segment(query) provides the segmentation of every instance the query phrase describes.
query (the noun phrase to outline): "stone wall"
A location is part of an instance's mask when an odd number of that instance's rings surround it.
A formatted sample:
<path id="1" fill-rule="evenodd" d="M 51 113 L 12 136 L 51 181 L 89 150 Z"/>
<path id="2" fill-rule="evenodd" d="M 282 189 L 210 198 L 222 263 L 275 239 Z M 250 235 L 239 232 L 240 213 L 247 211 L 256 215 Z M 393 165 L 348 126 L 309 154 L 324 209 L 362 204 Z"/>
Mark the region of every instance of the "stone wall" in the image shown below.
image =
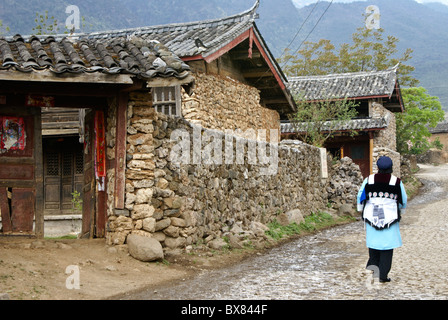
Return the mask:
<path id="1" fill-rule="evenodd" d="M 398 177 L 401 177 L 401 156 L 398 152 L 385 148 L 376 147 L 373 151 L 373 173 L 377 173 L 378 169 L 376 164 L 378 160 L 381 156 L 387 156 L 391 158 L 393 162 L 393 174 Z"/>
<path id="2" fill-rule="evenodd" d="M 378 172 L 376 164 L 377 160 L 382 156 L 387 156 L 391 158 L 393 162 L 393 172 L 397 177 L 401 177 L 401 168 L 400 164 L 401 162 L 401 158 L 400 154 L 396 150 L 396 119 L 394 114 L 390 111 L 385 108 L 380 104 L 376 102 L 372 102 L 372 117 L 379 118 L 383 117 L 387 119 L 388 125 L 386 129 L 376 132 L 374 136 L 373 163 L 372 169 L 374 174 Z"/>
<path id="3" fill-rule="evenodd" d="M 278 112 L 271 110 L 260 105 L 260 98 L 259 91 L 255 88 L 244 84 L 229 77 L 225 77 L 197 72 L 195 75 L 195 86 L 194 93 L 190 96 L 184 93 L 182 99 L 182 113 L 184 118 L 193 123 L 195 123 L 209 129 L 216 129 L 220 130 L 229 129 L 233 130 L 238 129 L 244 131 L 248 129 L 276 129 L 280 130 L 280 118 Z"/>
<path id="4" fill-rule="evenodd" d="M 396 151 L 396 122 L 395 115 L 390 111 L 385 108 L 380 104 L 376 102 L 372 102 L 372 118 L 386 118 L 388 122 L 388 125 L 386 129 L 376 132 L 374 138 L 374 147 L 387 148 L 391 150 Z"/>
<path id="5" fill-rule="evenodd" d="M 134 97 L 129 103 L 128 120 L 126 187 L 126 210 L 117 211 L 113 209 L 113 168 L 108 171 L 108 192 L 109 196 L 107 244 L 125 244 L 128 234 L 136 234 L 157 239 L 166 250 L 174 250 L 196 244 L 203 244 L 213 248 L 218 248 L 226 244 L 222 237 L 231 237 L 234 244 L 249 241 L 256 243 L 265 240 L 266 224 L 284 215 L 289 216 L 292 211 L 303 216 L 325 209 L 329 199 L 327 189 L 328 179 L 322 179 L 320 149 L 301 143 L 292 146 L 264 144 L 200 127 L 180 118 L 163 115 L 146 105 L 143 98 Z M 224 157 L 232 149 L 233 161 L 222 158 L 221 162 L 214 156 L 220 152 L 208 148 L 215 139 L 222 140 L 221 150 Z M 268 161 L 262 162 L 257 150 L 256 162 L 250 159 L 250 148 L 255 145 L 264 147 Z M 212 140 L 203 140 L 198 157 L 195 147 L 196 138 L 207 139 L 212 136 Z M 113 132 L 108 139 L 108 156 L 113 156 Z M 239 162 L 237 154 L 243 150 L 243 163 Z M 358 186 L 351 185 L 350 194 L 356 193 Z M 353 202 L 351 198 L 344 198 L 342 202 Z M 183 146 L 188 145 L 187 155 Z"/>
<path id="6" fill-rule="evenodd" d="M 128 235 L 134 234 L 157 239 L 166 250 L 185 249 L 197 243 L 216 249 L 227 244 L 222 238 L 229 238 L 234 248 L 248 242 L 253 244 L 265 242 L 266 225 L 275 219 L 293 221 L 317 211 L 326 209 L 329 202 L 340 204 L 348 203 L 353 205 L 359 182 L 355 178 L 360 174 L 350 161 L 344 161 L 336 168 L 329 168 L 330 175 L 324 176 L 321 149 L 296 141 L 277 144 L 242 138 L 245 134 L 256 130 L 245 125 L 242 136 L 236 131 L 226 132 L 204 128 L 183 118 L 166 116 L 153 110 L 151 93 L 131 93 L 128 102 L 125 210 L 114 209 L 114 168 L 109 168 L 107 174 L 107 211 L 108 217 L 106 239 L 108 244 L 122 245 L 126 243 Z M 116 101 L 110 101 L 107 123 L 107 155 L 109 160 L 115 159 Z M 233 118 L 233 127 L 223 119 L 212 122 L 205 120 L 211 127 L 222 125 L 232 130 L 250 117 L 243 119 Z M 264 125 L 276 118 L 275 114 L 265 110 L 258 105 L 265 120 Z M 210 81 L 231 81 L 202 75 Z M 260 99 L 254 91 L 253 101 Z M 185 107 L 191 100 L 184 101 Z M 241 90 L 241 83 L 236 86 Z"/>
<path id="7" fill-rule="evenodd" d="M 326 186 L 326 190 L 328 194 L 328 203 L 333 209 L 338 209 L 345 204 L 355 207 L 357 194 L 360 187 L 362 185 L 363 179 L 359 166 L 354 163 L 352 159 L 348 157 L 345 157 L 337 161 L 335 161 L 329 167 L 329 176 L 330 178 Z"/>

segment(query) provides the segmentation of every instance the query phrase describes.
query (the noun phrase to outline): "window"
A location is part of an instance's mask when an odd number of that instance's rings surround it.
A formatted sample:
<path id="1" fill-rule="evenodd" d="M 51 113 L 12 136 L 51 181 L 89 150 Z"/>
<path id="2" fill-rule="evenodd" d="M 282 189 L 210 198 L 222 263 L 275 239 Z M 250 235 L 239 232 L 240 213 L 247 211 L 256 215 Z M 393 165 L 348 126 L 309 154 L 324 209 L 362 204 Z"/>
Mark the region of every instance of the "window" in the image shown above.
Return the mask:
<path id="1" fill-rule="evenodd" d="M 181 116 L 181 95 L 180 86 L 175 86 L 173 87 L 157 87 L 152 89 L 153 99 L 153 104 L 157 112 L 169 115 L 177 116 Z"/>

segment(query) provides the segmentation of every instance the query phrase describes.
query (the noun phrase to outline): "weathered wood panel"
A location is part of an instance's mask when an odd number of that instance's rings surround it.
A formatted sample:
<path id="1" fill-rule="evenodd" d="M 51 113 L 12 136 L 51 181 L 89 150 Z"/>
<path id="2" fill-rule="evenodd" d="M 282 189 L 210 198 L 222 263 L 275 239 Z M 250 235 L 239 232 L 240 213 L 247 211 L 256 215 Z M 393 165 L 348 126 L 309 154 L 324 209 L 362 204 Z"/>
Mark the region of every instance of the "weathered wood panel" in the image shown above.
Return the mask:
<path id="1" fill-rule="evenodd" d="M 9 202 L 7 194 L 7 188 L 1 187 L 0 188 L 0 208 L 2 221 L 2 225 L 3 233 L 8 233 L 12 231 L 11 220 Z"/>
<path id="2" fill-rule="evenodd" d="M 2 164 L 0 167 L 0 179 L 21 180 L 34 180 L 34 165 L 30 165 L 10 164 Z"/>
<path id="3" fill-rule="evenodd" d="M 30 188 L 12 188 L 11 211 L 12 213 L 11 218 L 12 232 L 20 232 L 29 233 L 33 232 L 33 221 L 35 214 L 35 190 Z"/>

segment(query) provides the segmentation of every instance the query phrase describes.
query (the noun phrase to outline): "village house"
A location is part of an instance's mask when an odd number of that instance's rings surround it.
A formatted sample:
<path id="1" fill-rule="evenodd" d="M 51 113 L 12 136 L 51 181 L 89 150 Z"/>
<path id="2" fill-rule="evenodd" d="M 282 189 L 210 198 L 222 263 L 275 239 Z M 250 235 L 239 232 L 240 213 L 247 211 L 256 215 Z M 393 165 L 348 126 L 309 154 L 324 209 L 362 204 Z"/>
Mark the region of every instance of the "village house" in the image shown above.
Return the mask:
<path id="1" fill-rule="evenodd" d="M 105 171 L 113 167 L 117 172 L 117 176 L 124 175 L 126 116 L 128 101 L 135 95 L 147 94 L 149 98 L 152 85 L 157 86 L 161 78 L 164 84 L 191 86 L 194 80 L 189 67 L 162 45 L 143 42 L 134 42 L 121 38 L 109 43 L 99 40 L 78 39 L 74 41 L 68 38 L 58 39 L 52 36 L 41 38 L 33 36 L 26 39 L 18 35 L 8 39 L 0 39 L 0 103 L 0 133 L 1 139 L 0 162 L 0 176 L 1 234 L 44 235 L 44 210 L 56 210 L 66 205 L 71 207 L 71 195 L 74 190 L 82 191 L 83 209 L 82 235 L 104 237 L 106 225 Z M 106 134 L 111 134 L 105 129 L 113 124 L 106 122 L 110 111 L 122 115 L 116 119 L 115 143 L 117 147 L 117 161 L 107 161 L 106 156 Z M 82 109 L 84 114 L 82 130 L 83 144 L 79 143 L 79 123 L 50 121 L 42 123 L 42 119 L 68 117 L 77 118 L 72 114 L 73 109 Z M 141 50 L 143 46 L 150 54 L 145 56 Z M 69 108 L 70 112 L 60 113 L 61 108 Z M 64 123 L 69 127 L 56 127 Z M 45 140 L 42 135 L 53 137 Z"/>
<path id="2" fill-rule="evenodd" d="M 396 149 L 396 136 L 395 113 L 404 112 L 404 106 L 401 94 L 396 67 L 387 70 L 379 71 L 361 72 L 312 76 L 292 77 L 288 79 L 290 89 L 293 94 L 302 96 L 303 101 L 336 100 L 354 100 L 357 104 L 357 116 L 352 120 L 339 124 L 339 127 L 333 128 L 336 136 L 326 141 L 324 147 L 335 156 L 339 158 L 350 157 L 360 168 L 364 177 L 376 171 L 376 159 L 382 155 L 389 155 L 394 161 L 394 173 L 400 176 L 400 156 Z M 301 133 L 301 125 L 290 121 L 283 121 L 281 127 L 282 139 L 290 139 L 297 138 Z M 332 125 L 331 120 L 327 125 Z M 353 137 L 352 132 L 356 133 Z"/>

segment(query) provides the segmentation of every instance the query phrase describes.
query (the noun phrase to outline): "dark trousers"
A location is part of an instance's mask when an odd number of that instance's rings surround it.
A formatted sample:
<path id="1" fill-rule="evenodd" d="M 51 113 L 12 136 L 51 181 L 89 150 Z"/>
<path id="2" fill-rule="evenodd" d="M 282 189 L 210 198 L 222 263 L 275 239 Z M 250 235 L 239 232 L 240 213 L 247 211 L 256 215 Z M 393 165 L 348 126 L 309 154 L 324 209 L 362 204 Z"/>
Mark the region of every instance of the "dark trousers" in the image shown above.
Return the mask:
<path id="1" fill-rule="evenodd" d="M 393 249 L 389 250 L 378 250 L 369 248 L 369 259 L 366 268 L 374 271 L 374 277 L 378 277 L 381 279 L 387 279 L 388 274 L 391 268 L 392 263 Z M 372 266 L 378 267 L 376 268 Z"/>

